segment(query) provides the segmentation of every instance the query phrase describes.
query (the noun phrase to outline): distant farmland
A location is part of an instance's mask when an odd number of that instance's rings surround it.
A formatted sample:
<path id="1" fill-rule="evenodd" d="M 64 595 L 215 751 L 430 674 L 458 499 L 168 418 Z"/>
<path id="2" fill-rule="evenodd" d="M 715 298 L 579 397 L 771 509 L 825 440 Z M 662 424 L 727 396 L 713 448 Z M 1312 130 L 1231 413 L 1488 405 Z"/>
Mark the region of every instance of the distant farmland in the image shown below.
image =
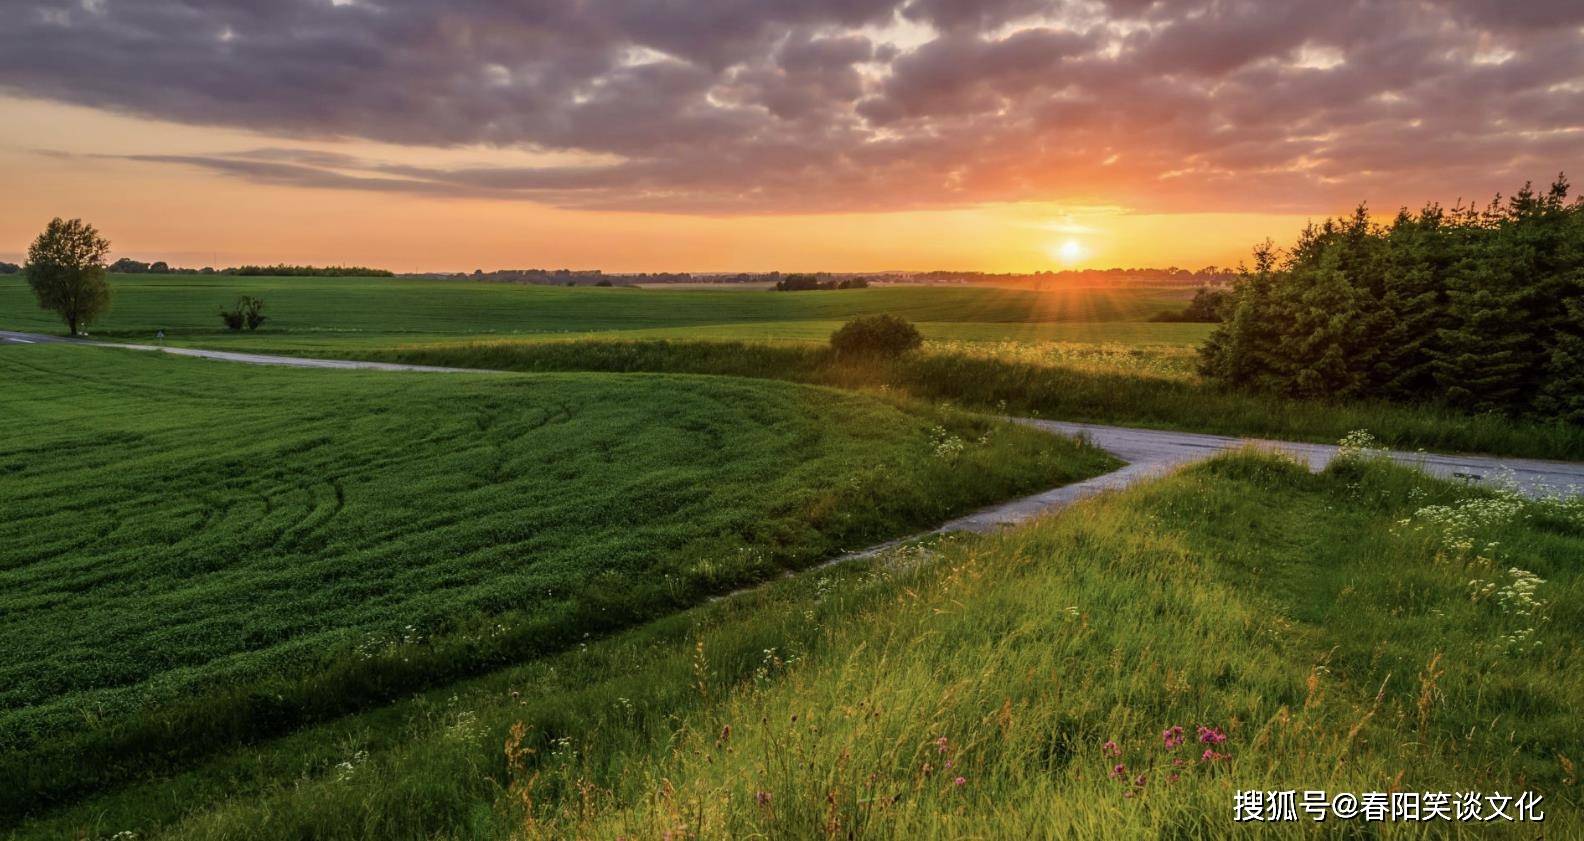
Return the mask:
<path id="1" fill-rule="evenodd" d="M 365 343 L 466 336 L 561 335 L 610 331 L 663 331 L 703 338 L 717 331 L 734 338 L 824 339 L 836 325 L 861 314 L 891 313 L 923 325 L 927 335 L 948 339 L 985 334 L 974 325 L 1019 326 L 1016 330 L 1031 339 L 1134 340 L 1156 336 L 1168 343 L 1193 342 L 1204 335 L 1203 325 L 1140 324 L 1162 312 L 1180 308 L 1193 290 L 1179 288 L 1076 289 L 1044 292 L 990 288 L 889 287 L 828 293 L 776 293 L 748 289 L 674 290 L 540 286 L 454 281 L 375 278 L 285 278 L 172 275 L 112 275 L 114 297 L 109 315 L 90 329 L 98 336 L 149 338 L 162 329 L 172 341 L 275 341 L 300 344 L 352 340 Z M 58 320 L 39 310 L 20 276 L 0 277 L 0 322 L 12 329 L 59 331 Z M 216 313 L 242 293 L 265 299 L 270 321 L 259 335 L 228 336 Z"/>

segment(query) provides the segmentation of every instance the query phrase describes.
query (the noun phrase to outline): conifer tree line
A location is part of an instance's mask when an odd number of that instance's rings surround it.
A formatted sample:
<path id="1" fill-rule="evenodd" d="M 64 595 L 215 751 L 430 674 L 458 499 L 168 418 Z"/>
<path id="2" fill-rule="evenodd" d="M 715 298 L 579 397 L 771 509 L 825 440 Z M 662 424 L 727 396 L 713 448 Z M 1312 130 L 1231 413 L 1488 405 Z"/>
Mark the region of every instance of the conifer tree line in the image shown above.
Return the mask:
<path id="1" fill-rule="evenodd" d="M 1364 398 L 1440 403 L 1468 410 L 1584 423 L 1584 199 L 1568 200 L 1569 184 L 1562 175 L 1542 194 L 1528 185 L 1504 202 L 1499 196 L 1486 207 L 1462 206 L 1448 210 L 1432 204 L 1415 213 L 1403 210 L 1387 225 L 1373 223 L 1363 205 L 1350 217 L 1309 226 L 1290 250 L 1281 254 L 1268 242 L 1254 250 L 1254 265 L 1239 274 L 1226 318 L 1201 349 L 1201 370 L 1208 378 L 1231 386 L 1303 397 Z"/>

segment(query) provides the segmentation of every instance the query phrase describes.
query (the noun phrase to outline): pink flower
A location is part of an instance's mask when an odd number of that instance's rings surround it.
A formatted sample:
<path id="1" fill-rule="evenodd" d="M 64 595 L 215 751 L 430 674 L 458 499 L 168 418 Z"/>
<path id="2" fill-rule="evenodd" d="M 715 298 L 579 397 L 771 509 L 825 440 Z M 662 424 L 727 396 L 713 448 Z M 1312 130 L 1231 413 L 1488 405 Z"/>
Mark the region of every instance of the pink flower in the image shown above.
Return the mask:
<path id="1" fill-rule="evenodd" d="M 1147 782 L 1147 776 L 1144 774 L 1139 774 L 1134 781 L 1134 785 L 1141 788 L 1145 786 Z"/>
<path id="2" fill-rule="evenodd" d="M 1114 740 L 1107 740 L 1102 746 L 1103 755 L 1113 757 L 1118 757 L 1122 754 L 1120 748 Z"/>
<path id="3" fill-rule="evenodd" d="M 771 794 L 766 791 L 756 791 L 754 796 L 757 804 L 762 807 L 768 805 L 771 800 Z"/>
<path id="4" fill-rule="evenodd" d="M 953 785 L 960 788 L 966 784 L 966 779 L 962 776 L 958 776 L 953 780 Z"/>
<path id="5" fill-rule="evenodd" d="M 1227 738 L 1223 731 L 1218 728 L 1210 728 L 1202 725 L 1198 727 L 1198 735 L 1200 743 L 1213 744 L 1219 744 L 1225 741 Z"/>
<path id="6" fill-rule="evenodd" d="M 1125 766 L 1123 763 L 1117 763 L 1111 771 L 1109 776 L 1114 779 L 1125 779 L 1127 774 Z"/>
<path id="7" fill-rule="evenodd" d="M 949 770 L 953 767 L 954 763 L 952 759 L 947 759 L 943 765 L 943 770 Z"/>
<path id="8" fill-rule="evenodd" d="M 1201 759 L 1206 762 L 1212 762 L 1226 759 L 1226 755 L 1220 753 L 1208 747 L 1201 756 Z"/>
<path id="9" fill-rule="evenodd" d="M 1180 774 L 1176 772 L 1172 772 L 1168 777 L 1168 782 L 1177 782 L 1180 778 Z"/>
<path id="10" fill-rule="evenodd" d="M 949 744 L 947 737 L 942 736 L 935 740 L 935 743 L 938 749 L 938 752 L 943 754 L 947 752 Z"/>
<path id="11" fill-rule="evenodd" d="M 1174 725 L 1163 731 L 1162 736 L 1163 743 L 1167 749 L 1175 748 L 1183 744 L 1185 740 L 1185 736 L 1182 727 Z"/>

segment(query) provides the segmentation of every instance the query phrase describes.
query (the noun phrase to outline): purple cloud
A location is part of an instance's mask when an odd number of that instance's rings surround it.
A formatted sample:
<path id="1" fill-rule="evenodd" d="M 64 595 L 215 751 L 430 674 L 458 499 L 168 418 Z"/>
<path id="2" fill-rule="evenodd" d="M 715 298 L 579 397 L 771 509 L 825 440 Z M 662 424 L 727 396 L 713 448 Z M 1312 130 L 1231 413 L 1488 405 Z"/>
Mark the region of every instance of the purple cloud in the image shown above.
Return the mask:
<path id="1" fill-rule="evenodd" d="M 1324 211 L 1361 198 L 1388 205 L 1450 195 L 1480 196 L 1528 178 L 1546 178 L 1584 155 L 1584 5 L 1572 0 L 1442 0 L 1098 0 L 1094 2 L 1031 0 L 469 0 L 442 4 L 410 0 L 215 0 L 200 5 L 156 0 L 12 0 L 0 36 L 0 91 L 191 124 L 245 128 L 281 138 L 335 138 L 437 147 L 473 145 L 587 153 L 615 163 L 559 167 L 423 168 L 277 149 L 225 155 L 143 156 L 142 161 L 206 169 L 242 180 L 320 188 L 515 198 L 572 207 L 744 213 L 902 209 L 1010 200 L 1105 201 L 1147 210 L 1207 209 Z"/>

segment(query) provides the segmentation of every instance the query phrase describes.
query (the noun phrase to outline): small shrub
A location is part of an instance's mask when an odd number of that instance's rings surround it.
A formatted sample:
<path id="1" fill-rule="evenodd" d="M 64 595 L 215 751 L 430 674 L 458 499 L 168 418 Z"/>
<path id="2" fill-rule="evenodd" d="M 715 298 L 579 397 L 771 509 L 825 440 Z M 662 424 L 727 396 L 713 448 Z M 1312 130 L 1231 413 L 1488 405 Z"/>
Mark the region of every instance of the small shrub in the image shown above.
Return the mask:
<path id="1" fill-rule="evenodd" d="M 245 295 L 239 297 L 234 308 L 230 310 L 220 309 L 219 315 L 228 329 L 235 331 L 244 329 L 255 330 L 264 323 L 268 318 L 261 313 L 265 303 L 260 299 Z"/>
<path id="2" fill-rule="evenodd" d="M 265 303 L 261 299 L 244 297 L 245 305 L 241 307 L 243 314 L 245 325 L 248 330 L 256 330 L 268 318 L 261 313 Z"/>
<path id="3" fill-rule="evenodd" d="M 874 316 L 864 316 L 848 322 L 832 334 L 830 344 L 834 351 L 840 356 L 873 356 L 896 357 L 922 346 L 922 336 L 912 324 L 894 315 L 885 314 Z"/>

